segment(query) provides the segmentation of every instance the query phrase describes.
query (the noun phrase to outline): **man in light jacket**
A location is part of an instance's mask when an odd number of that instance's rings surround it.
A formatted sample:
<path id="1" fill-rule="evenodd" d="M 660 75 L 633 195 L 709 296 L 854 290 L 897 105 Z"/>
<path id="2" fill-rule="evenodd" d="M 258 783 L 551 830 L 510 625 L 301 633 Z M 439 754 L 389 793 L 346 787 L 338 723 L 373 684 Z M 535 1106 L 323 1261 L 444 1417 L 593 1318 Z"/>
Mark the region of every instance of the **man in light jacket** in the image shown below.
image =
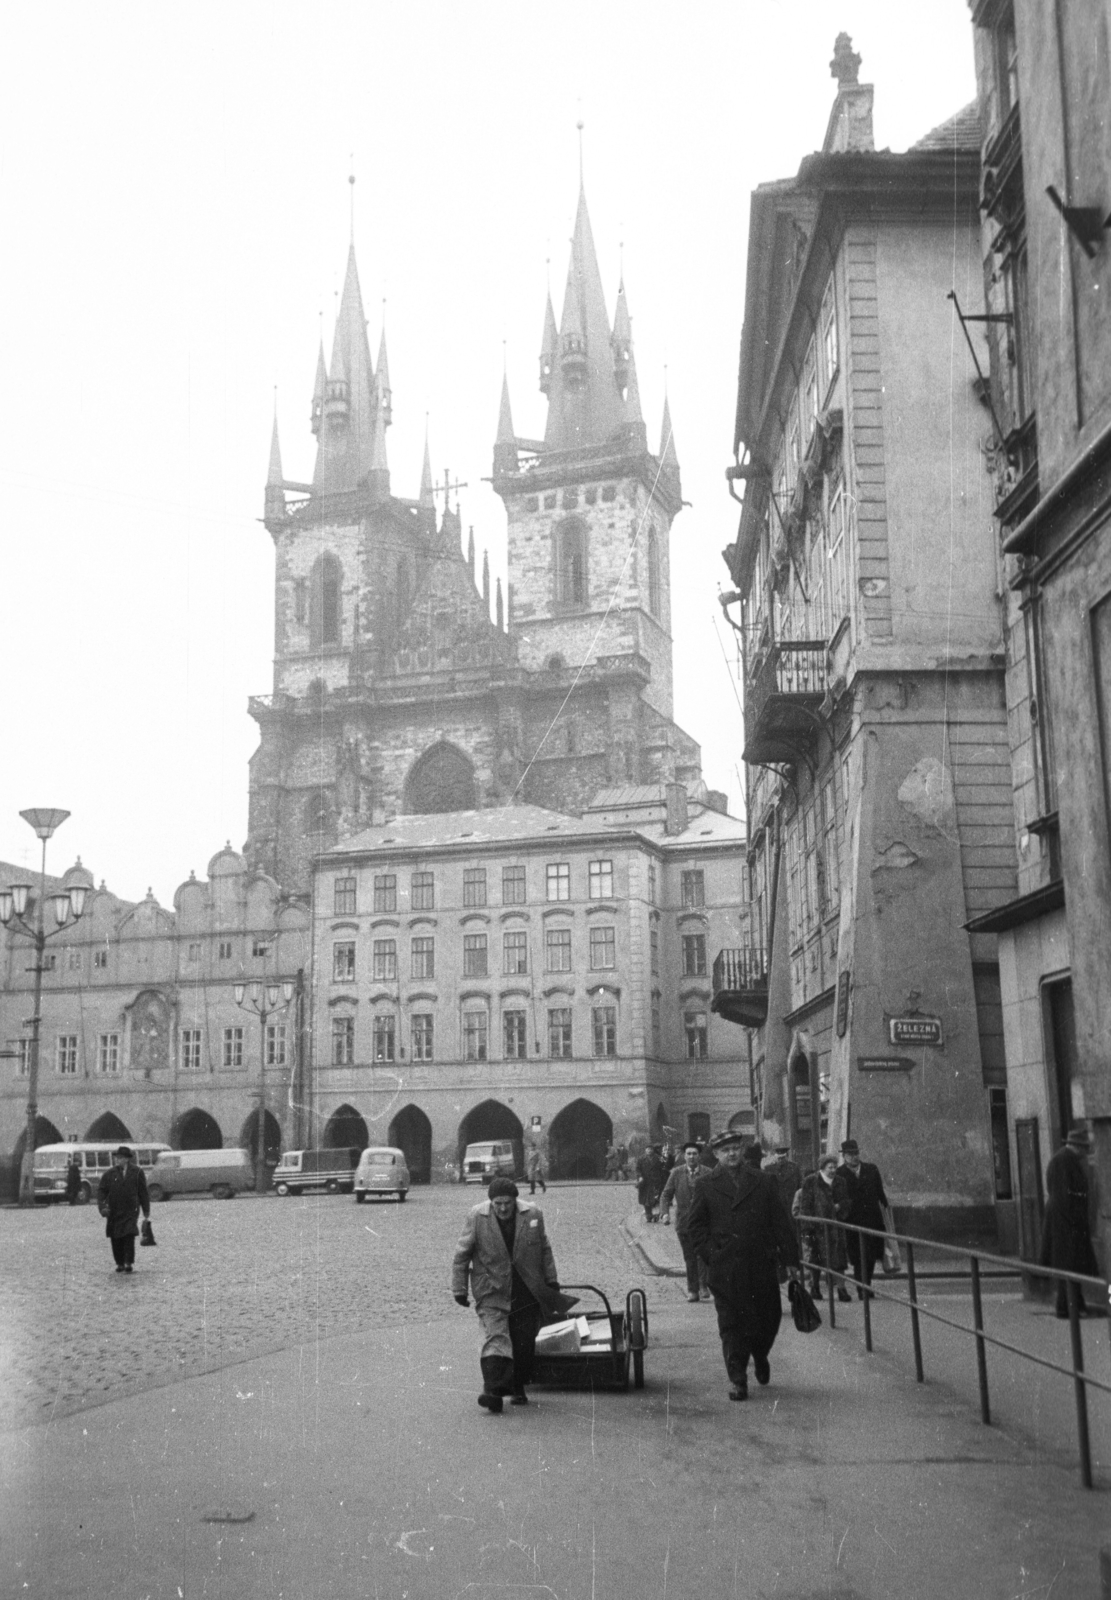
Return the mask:
<path id="1" fill-rule="evenodd" d="M 455 1253 L 452 1271 L 452 1292 L 458 1304 L 468 1306 L 468 1286 L 485 1334 L 479 1358 L 484 1386 L 477 1403 L 493 1413 L 500 1413 L 507 1393 L 514 1405 L 526 1405 L 525 1384 L 530 1381 L 536 1336 L 543 1321 L 562 1316 L 574 1300 L 561 1294 L 553 1255 L 539 1207 L 519 1200 L 516 1183 L 498 1175 L 489 1184 L 487 1200 L 470 1210 Z"/>
<path id="2" fill-rule="evenodd" d="M 707 1282 L 707 1265 L 698 1255 L 691 1240 L 689 1226 L 693 1187 L 700 1174 L 707 1170 L 701 1165 L 700 1148 L 696 1142 L 690 1140 L 684 1147 L 682 1162 L 671 1169 L 660 1200 L 660 1216 L 663 1223 L 668 1225 L 672 1203 L 676 1211 L 676 1234 L 682 1250 L 687 1273 L 688 1297 L 689 1302 L 698 1302 L 702 1296 L 707 1302 L 712 1298 Z"/>

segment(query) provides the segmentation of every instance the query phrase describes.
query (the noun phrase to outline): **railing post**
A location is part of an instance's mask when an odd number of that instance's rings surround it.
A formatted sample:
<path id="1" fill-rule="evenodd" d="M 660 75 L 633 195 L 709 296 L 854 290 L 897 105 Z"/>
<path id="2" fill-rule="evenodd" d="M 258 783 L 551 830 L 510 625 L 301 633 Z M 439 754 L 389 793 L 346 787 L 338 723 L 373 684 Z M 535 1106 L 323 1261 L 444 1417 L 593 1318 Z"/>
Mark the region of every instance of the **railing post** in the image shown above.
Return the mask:
<path id="1" fill-rule="evenodd" d="M 986 1348 L 983 1336 L 983 1316 L 978 1257 L 970 1254 L 971 1283 L 976 1339 L 976 1351 L 980 1399 L 981 1417 L 984 1424 L 989 1425 L 991 1421 L 986 1360 Z"/>
<path id="2" fill-rule="evenodd" d="M 913 1244 L 908 1241 L 905 1245 L 909 1291 L 911 1307 L 911 1320 L 916 1376 L 917 1382 L 924 1383 L 924 1376 L 919 1317 L 917 1303 L 917 1295 Z"/>
<path id="3" fill-rule="evenodd" d="M 860 1274 L 858 1284 L 861 1290 L 864 1315 L 865 1344 L 867 1353 L 873 1353 L 871 1313 L 871 1292 L 867 1282 L 865 1235 L 858 1229 L 854 1230 L 858 1250 L 857 1263 Z"/>
<path id="4" fill-rule="evenodd" d="M 823 1225 L 824 1254 L 826 1271 L 826 1281 L 830 1328 L 836 1327 L 835 1292 L 831 1263 L 832 1257 L 831 1243 L 832 1239 L 832 1231 L 827 1220 Z"/>
<path id="5" fill-rule="evenodd" d="M 1080 1453 L 1082 1483 L 1086 1489 L 1093 1487 L 1087 1407 L 1086 1384 L 1083 1377 L 1084 1369 L 1080 1315 L 1081 1290 L 1079 1285 L 1070 1279 L 1066 1281 L 1077 1417 L 1078 1440 Z"/>

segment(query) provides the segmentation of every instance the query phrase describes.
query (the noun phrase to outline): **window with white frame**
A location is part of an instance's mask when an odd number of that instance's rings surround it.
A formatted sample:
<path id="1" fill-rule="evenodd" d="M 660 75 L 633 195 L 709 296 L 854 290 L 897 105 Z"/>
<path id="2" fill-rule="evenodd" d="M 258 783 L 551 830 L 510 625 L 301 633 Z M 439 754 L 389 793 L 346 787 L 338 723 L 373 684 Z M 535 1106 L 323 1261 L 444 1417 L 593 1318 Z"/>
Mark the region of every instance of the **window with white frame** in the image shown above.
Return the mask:
<path id="1" fill-rule="evenodd" d="M 188 1071 L 201 1071 L 202 1057 L 202 1031 L 198 1028 L 182 1028 L 180 1039 L 180 1050 L 181 1070 Z"/>
<path id="2" fill-rule="evenodd" d="M 349 875 L 335 878 L 334 883 L 334 897 L 333 906 L 334 914 L 338 916 L 357 914 L 357 877 Z"/>
<path id="3" fill-rule="evenodd" d="M 218 946 L 218 960 L 225 961 L 232 959 L 232 941 L 227 939 L 220 939 Z"/>
<path id="4" fill-rule="evenodd" d="M 411 1018 L 410 1028 L 411 1050 L 411 1059 L 416 1062 L 433 1060 L 433 1013 L 414 1013 Z"/>
<path id="5" fill-rule="evenodd" d="M 591 926 L 589 936 L 589 962 L 591 970 L 614 970 L 616 963 L 615 928 L 611 926 Z"/>
<path id="6" fill-rule="evenodd" d="M 550 1008 L 548 1012 L 549 1036 L 549 1056 L 553 1058 L 569 1058 L 572 1054 L 572 1010 L 568 1007 Z"/>
<path id="7" fill-rule="evenodd" d="M 333 981 L 338 982 L 354 981 L 356 974 L 356 942 L 344 940 L 333 943 Z"/>
<path id="8" fill-rule="evenodd" d="M 464 869 L 463 878 L 463 907 L 468 908 L 483 908 L 487 903 L 486 868 Z"/>
<path id="9" fill-rule="evenodd" d="M 411 910 L 416 911 L 429 911 L 435 908 L 435 887 L 434 872 L 426 870 L 412 872 L 411 878 Z"/>
<path id="10" fill-rule="evenodd" d="M 687 1059 L 702 1060 L 706 1059 L 708 1052 L 707 1015 L 702 1011 L 689 1011 L 684 1014 Z"/>
<path id="11" fill-rule="evenodd" d="M 658 975 L 660 970 L 659 959 L 659 932 L 656 927 L 652 927 L 649 932 L 650 950 L 650 970 L 652 975 Z"/>
<path id="12" fill-rule="evenodd" d="M 93 968 L 99 970 L 106 970 L 108 963 L 108 952 L 107 948 L 102 948 L 94 951 L 93 958 Z"/>
<path id="13" fill-rule="evenodd" d="M 829 516 L 828 577 L 827 585 L 831 633 L 835 631 L 848 608 L 847 559 L 847 509 L 843 483 L 839 481 L 831 497 Z"/>
<path id="14" fill-rule="evenodd" d="M 97 1062 L 98 1072 L 103 1075 L 115 1075 L 119 1074 L 120 1054 L 120 1034 L 114 1031 L 98 1034 Z"/>
<path id="15" fill-rule="evenodd" d="M 839 358 L 834 283 L 831 275 L 824 291 L 820 309 L 819 322 L 822 356 L 822 386 L 827 390 L 838 370 Z"/>
<path id="16" fill-rule="evenodd" d="M 272 947 L 272 942 L 268 937 L 254 937 L 252 945 L 252 956 L 258 958 L 263 958 L 269 955 Z"/>
<path id="17" fill-rule="evenodd" d="M 704 873 L 702 869 L 694 869 L 681 872 L 681 902 L 683 909 L 697 909 L 705 906 L 705 894 Z"/>
<path id="18" fill-rule="evenodd" d="M 373 912 L 397 912 L 397 878 L 395 873 L 375 874 L 373 882 Z"/>
<path id="19" fill-rule="evenodd" d="M 549 928 L 545 934 L 546 957 L 546 971 L 551 972 L 569 972 L 572 968 L 572 936 L 570 928 Z"/>
<path id="20" fill-rule="evenodd" d="M 463 1019 L 463 1052 L 465 1061 L 485 1061 L 488 1057 L 488 1015 L 486 1009 L 472 1009 L 464 1010 Z"/>
<path id="21" fill-rule="evenodd" d="M 435 976 L 435 943 L 433 935 L 413 936 L 411 943 L 411 978 L 416 979 L 432 980 Z"/>
<path id="22" fill-rule="evenodd" d="M 611 859 L 600 859 L 589 862 L 589 899 L 594 900 L 608 900 L 613 898 L 613 864 Z"/>
<path id="23" fill-rule="evenodd" d="M 502 870 L 502 900 L 504 905 L 526 904 L 526 870 L 524 865 L 505 865 Z"/>
<path id="24" fill-rule="evenodd" d="M 271 1067 L 282 1067 L 286 1065 L 286 1031 L 285 1024 L 281 1022 L 267 1022 L 265 1031 L 266 1049 L 266 1066 Z"/>
<path id="25" fill-rule="evenodd" d="M 805 451 L 814 427 L 818 409 L 818 386 L 816 341 L 811 337 L 804 359 L 800 390 L 802 433 L 802 444 Z"/>
<path id="26" fill-rule="evenodd" d="M 392 1013 L 376 1013 L 373 1019 L 373 1057 L 376 1062 L 392 1062 L 395 1058 L 396 1039 L 395 1018 Z"/>
<path id="27" fill-rule="evenodd" d="M 519 1008 L 503 1012 L 503 1054 L 507 1060 L 524 1060 L 527 1056 L 527 1013 Z"/>
<path id="28" fill-rule="evenodd" d="M 614 1005 L 595 1006 L 592 1010 L 593 1054 L 596 1057 L 615 1057 L 617 1053 L 616 1036 L 617 1010 Z"/>
<path id="29" fill-rule="evenodd" d="M 372 945 L 372 975 L 374 980 L 382 982 L 391 982 L 397 980 L 397 947 L 395 939 L 375 939 Z"/>
<path id="30" fill-rule="evenodd" d="M 526 930 L 506 930 L 503 935 L 503 972 L 508 975 L 520 975 L 528 972 L 528 938 Z"/>
<path id="31" fill-rule="evenodd" d="M 355 1039 L 355 1020 L 353 1016 L 337 1016 L 332 1019 L 331 1033 L 332 1037 L 332 1064 L 337 1065 L 352 1065 L 355 1057 L 354 1047 Z"/>
<path id="32" fill-rule="evenodd" d="M 465 935 L 463 941 L 463 976 L 468 977 L 486 977 L 488 973 L 488 958 L 487 937 L 486 933 Z"/>
<path id="33" fill-rule="evenodd" d="M 223 1029 L 223 1045 L 222 1064 L 224 1068 L 240 1068 L 243 1064 L 243 1051 L 244 1031 L 242 1026 L 228 1026 Z"/>
<path id="34" fill-rule="evenodd" d="M 546 869 L 546 880 L 547 900 L 551 902 L 570 901 L 570 863 L 548 863 Z"/>
<path id="35" fill-rule="evenodd" d="M 706 974 L 706 939 L 704 934 L 690 934 L 681 936 L 682 976 L 701 976 Z"/>
<path id="36" fill-rule="evenodd" d="M 69 950 L 67 958 L 67 970 L 74 971 L 80 972 L 82 967 L 82 952 L 79 950 Z"/>

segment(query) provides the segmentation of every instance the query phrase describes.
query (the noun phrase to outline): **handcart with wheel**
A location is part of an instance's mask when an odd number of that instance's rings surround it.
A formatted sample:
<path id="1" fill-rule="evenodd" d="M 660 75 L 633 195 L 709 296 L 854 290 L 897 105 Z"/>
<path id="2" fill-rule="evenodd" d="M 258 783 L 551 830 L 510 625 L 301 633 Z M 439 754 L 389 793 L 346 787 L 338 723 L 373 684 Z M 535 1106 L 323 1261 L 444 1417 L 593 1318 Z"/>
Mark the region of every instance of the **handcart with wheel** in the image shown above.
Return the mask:
<path id="1" fill-rule="evenodd" d="M 634 1388 L 644 1387 L 644 1355 L 648 1341 L 648 1318 L 645 1292 L 638 1287 L 627 1292 L 624 1310 L 615 1313 L 605 1293 L 593 1285 L 562 1284 L 563 1292 L 591 1293 L 605 1309 L 576 1309 L 571 1317 L 586 1317 L 590 1332 L 579 1350 L 573 1353 L 546 1353 L 538 1344 L 533 1365 L 533 1383 L 576 1388 L 628 1389 L 631 1366 Z"/>

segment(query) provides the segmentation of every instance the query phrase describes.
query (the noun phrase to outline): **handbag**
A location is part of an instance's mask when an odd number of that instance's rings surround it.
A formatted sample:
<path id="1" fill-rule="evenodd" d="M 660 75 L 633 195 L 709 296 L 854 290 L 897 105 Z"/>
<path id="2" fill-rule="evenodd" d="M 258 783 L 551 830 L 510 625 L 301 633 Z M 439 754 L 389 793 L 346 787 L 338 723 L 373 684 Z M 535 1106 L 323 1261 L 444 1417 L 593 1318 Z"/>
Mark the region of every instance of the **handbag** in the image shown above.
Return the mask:
<path id="1" fill-rule="evenodd" d="M 788 1286 L 788 1296 L 791 1307 L 794 1324 L 797 1330 L 807 1334 L 816 1331 L 822 1324 L 822 1318 L 810 1294 L 801 1282 L 793 1279 Z"/>
<path id="2" fill-rule="evenodd" d="M 142 1221 L 140 1233 L 140 1246 L 156 1246 L 156 1241 L 153 1232 L 152 1224 L 148 1217 Z"/>
<path id="3" fill-rule="evenodd" d="M 902 1269 L 901 1253 L 897 1242 L 893 1236 L 894 1230 L 893 1215 L 890 1207 L 884 1206 L 882 1210 L 886 1235 L 883 1245 L 882 1270 L 885 1276 L 901 1275 Z"/>

